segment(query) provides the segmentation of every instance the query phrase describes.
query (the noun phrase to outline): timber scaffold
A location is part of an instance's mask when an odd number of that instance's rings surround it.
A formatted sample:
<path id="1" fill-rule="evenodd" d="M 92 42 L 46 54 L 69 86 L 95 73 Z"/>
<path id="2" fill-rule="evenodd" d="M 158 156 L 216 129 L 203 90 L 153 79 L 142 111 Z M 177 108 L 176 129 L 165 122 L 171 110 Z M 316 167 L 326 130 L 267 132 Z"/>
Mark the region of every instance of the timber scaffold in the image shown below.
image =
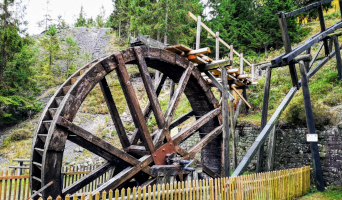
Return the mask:
<path id="1" fill-rule="evenodd" d="M 96 186 L 91 192 L 93 193 L 131 187 L 142 187 L 154 184 L 168 183 L 175 180 L 190 181 L 207 178 L 230 177 L 230 160 L 234 169 L 233 177 L 240 175 L 245 171 L 252 158 L 258 153 L 257 172 L 262 171 L 263 144 L 267 136 L 270 135 L 266 170 L 273 170 L 275 139 L 274 127 L 281 114 L 297 91 L 302 86 L 309 133 L 314 135 L 315 131 L 308 86 L 308 80 L 330 59 L 336 55 L 339 78 L 342 79 L 340 47 L 337 36 L 342 34 L 333 32 L 342 27 L 341 21 L 327 28 L 325 27 L 322 9 L 322 4 L 330 2 L 325 0 L 289 13 L 279 12 L 278 17 L 286 53 L 267 63 L 253 65 L 219 37 L 219 33 L 214 33 L 197 17 L 189 12 L 189 16 L 197 21 L 196 50 L 182 45 L 168 46 L 139 34 L 139 40 L 133 39 L 132 47 L 94 61 L 82 67 L 64 82 L 48 103 L 43 112 L 34 135 L 30 166 L 30 185 L 33 199 L 55 197 L 59 195 L 64 198 L 67 194 L 74 194 L 83 189 L 103 174 L 109 174 L 105 182 Z M 235 127 L 240 104 L 245 103 L 249 107 L 246 91 L 250 85 L 258 84 L 254 81 L 256 68 L 266 71 L 261 127 L 261 132 L 238 166 L 235 147 Z M 122 147 L 116 147 L 73 123 L 79 109 L 87 96 L 97 84 L 99 84 Z M 108 161 L 67 187 L 63 182 L 62 175 L 64 149 L 67 141 L 71 141 Z M 318 9 L 321 31 L 292 50 L 285 19 L 308 9 Z M 289 65 L 293 86 L 268 122 L 267 121 L 271 73 L 272 69 Z M 136 129 L 131 136 L 127 135 L 111 90 L 107 80 L 110 73 L 115 73 L 121 87 Z M 125 64 L 137 64 L 149 102 L 143 109 L 139 103 Z M 210 52 L 210 48 L 200 48 L 200 33 L 202 27 L 216 38 L 215 60 L 203 55 Z M 316 142 L 311 142 L 315 180 L 318 190 L 324 190 L 321 166 Z M 167 79 L 172 80 L 169 104 L 166 111 L 162 111 L 159 96 Z M 192 110 L 174 120 L 174 117 L 183 93 L 189 102 Z M 310 55 L 310 46 L 322 41 L 325 51 L 325 57 L 319 59 Z M 199 132 L 200 140 L 189 149 L 180 148 L 180 144 L 196 133 Z M 171 136 L 171 130 L 191 118 L 196 119 L 190 126 Z M 230 51 L 229 60 L 219 59 L 219 44 L 226 46 Z M 158 128 L 150 134 L 147 123 L 153 113 Z M 148 68 L 151 68 L 162 74 L 155 77 L 157 81 L 154 85 Z M 240 57 L 240 68 L 232 68 L 234 53 Z M 239 105 L 234 110 L 232 90 L 240 97 Z M 221 93 L 221 100 L 216 99 L 211 88 L 216 87 Z M 244 62 L 251 67 L 251 75 L 244 73 Z M 296 75 L 296 64 L 299 64 L 301 80 Z M 230 156 L 230 137 L 232 137 L 232 160 Z M 201 159 L 195 157 L 197 152 L 201 152 Z M 336 49 L 332 51 L 333 43 Z M 317 65 L 312 67 L 317 60 Z M 174 88 L 176 82 L 178 87 Z"/>

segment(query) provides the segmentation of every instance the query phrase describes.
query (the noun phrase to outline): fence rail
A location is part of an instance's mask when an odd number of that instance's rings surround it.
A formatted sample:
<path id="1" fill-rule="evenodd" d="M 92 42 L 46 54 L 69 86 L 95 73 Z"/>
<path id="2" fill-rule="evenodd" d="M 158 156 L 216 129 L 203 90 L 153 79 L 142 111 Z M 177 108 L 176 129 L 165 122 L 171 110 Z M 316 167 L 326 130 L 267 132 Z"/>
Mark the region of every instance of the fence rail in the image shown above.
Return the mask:
<path id="1" fill-rule="evenodd" d="M 87 193 L 68 195 L 63 199 L 67 200 L 75 200 L 79 199 L 83 200 L 87 199 L 96 200 L 120 200 L 157 200 L 195 200 L 199 199 L 204 200 L 228 200 L 232 199 L 236 200 L 265 199 L 293 199 L 308 193 L 310 188 L 310 166 L 304 167 L 256 174 L 244 175 L 232 178 L 207 179 L 189 182 L 177 182 L 164 185 L 155 185 L 146 187 L 130 188 L 118 190 L 99 193 L 93 194 L 91 192 Z M 62 200 L 62 197 L 57 197 L 56 200 Z M 52 200 L 51 196 L 46 200 Z M 39 200 L 43 200 L 41 197 Z"/>

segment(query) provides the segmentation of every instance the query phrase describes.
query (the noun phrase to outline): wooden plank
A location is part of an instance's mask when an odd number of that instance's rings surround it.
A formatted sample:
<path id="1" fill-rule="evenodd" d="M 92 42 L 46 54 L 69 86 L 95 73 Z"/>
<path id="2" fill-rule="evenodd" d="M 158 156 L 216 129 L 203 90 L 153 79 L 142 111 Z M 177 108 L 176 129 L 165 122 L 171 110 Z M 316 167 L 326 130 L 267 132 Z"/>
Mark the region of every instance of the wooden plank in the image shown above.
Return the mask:
<path id="1" fill-rule="evenodd" d="M 73 194 L 96 179 L 101 176 L 109 170 L 115 166 L 113 163 L 108 162 L 99 167 L 98 167 L 90 173 L 73 183 L 67 187 L 62 191 L 63 195 L 64 196 L 68 194 Z"/>
<path id="2" fill-rule="evenodd" d="M 201 127 L 209 121 L 221 113 L 221 107 L 217 107 L 219 108 L 214 109 L 201 117 L 194 123 L 190 126 L 183 130 L 179 133 L 176 135 L 172 137 L 172 139 L 175 145 L 179 144 L 179 143 L 187 138 L 194 132 L 199 128 Z"/>
<path id="3" fill-rule="evenodd" d="M 21 175 L 19 176 L 0 176 L 0 181 L 11 180 L 15 180 L 29 178 L 29 175 Z"/>
<path id="4" fill-rule="evenodd" d="M 137 165 L 125 168 L 125 169 L 104 183 L 93 191 L 93 193 L 101 192 L 106 190 L 107 191 L 111 189 L 115 189 L 128 180 L 129 180 L 141 170 L 141 168 L 147 167 L 147 166 L 153 162 L 152 156 L 150 155 L 146 155 L 148 156 L 143 156 L 143 157 L 139 159 L 139 163 Z"/>
<path id="5" fill-rule="evenodd" d="M 215 44 L 216 49 L 215 53 L 216 57 L 215 56 L 217 62 L 219 59 L 219 32 L 216 32 L 215 36 L 216 40 L 216 46 Z"/>
<path id="6" fill-rule="evenodd" d="M 322 1 L 321 1 L 313 3 L 301 8 L 295 10 L 287 13 L 285 14 L 286 18 L 292 17 L 297 15 L 303 12 L 305 12 L 312 9 L 316 8 L 322 5 L 323 4 L 328 3 L 334 0 L 324 0 Z"/>
<path id="7" fill-rule="evenodd" d="M 222 59 L 224 60 L 219 60 L 211 62 L 207 64 L 200 64 L 198 67 L 198 69 L 202 72 L 204 71 L 216 69 L 223 66 L 230 66 L 232 65 L 232 61 L 230 60 L 226 60 Z"/>
<path id="8" fill-rule="evenodd" d="M 188 67 L 186 68 L 181 77 L 177 87 L 173 96 L 169 104 L 165 114 L 165 124 L 164 126 L 165 128 L 157 133 L 153 141 L 156 146 L 159 146 L 164 138 L 165 135 L 168 130 L 168 127 L 170 127 L 171 122 L 176 110 L 182 95 L 184 91 L 191 74 L 191 72 L 193 68 L 193 64 L 189 63 Z"/>
<path id="9" fill-rule="evenodd" d="M 185 157 L 185 159 L 192 159 L 198 151 L 199 151 L 209 143 L 209 142 L 220 134 L 222 133 L 223 125 L 222 125 L 220 126 L 219 126 L 209 133 L 204 136 L 200 141 L 188 150 L 188 154 Z"/>
<path id="10" fill-rule="evenodd" d="M 274 159 L 276 143 L 276 134 L 275 127 L 277 126 L 274 126 L 269 136 L 269 139 L 267 147 L 267 153 L 266 166 L 266 170 L 268 171 L 272 171 L 274 167 Z"/>
<path id="11" fill-rule="evenodd" d="M 153 86 L 152 80 L 148 71 L 147 65 L 144 58 L 143 59 L 141 50 L 142 51 L 141 47 L 134 47 L 134 51 L 138 62 L 138 66 L 145 88 L 147 94 L 149 99 L 150 104 L 152 107 L 157 124 L 159 128 L 163 128 L 164 123 L 164 119 L 163 112 L 162 113 L 161 107 L 159 103 L 158 97 Z"/>
<path id="12" fill-rule="evenodd" d="M 229 138 L 230 138 L 229 131 L 229 117 L 228 98 L 229 100 L 228 93 L 228 88 L 227 71 L 226 67 L 221 67 L 222 77 L 222 122 L 223 126 L 222 130 L 222 152 L 221 156 L 222 162 L 222 166 L 221 173 L 223 177 L 229 177 L 230 175 L 230 157 Z"/>
<path id="13" fill-rule="evenodd" d="M 267 122 L 268 113 L 269 101 L 270 84 L 271 82 L 272 69 L 269 66 L 266 70 L 265 81 L 264 88 L 263 105 L 262 110 L 261 125 L 260 130 L 263 130 Z M 263 160 L 264 142 L 259 149 L 258 154 L 256 171 L 257 173 L 261 172 Z"/>
<path id="14" fill-rule="evenodd" d="M 216 34 L 202 22 L 201 21 L 201 26 L 205 29 L 214 37 L 216 37 Z M 189 10 L 188 15 L 197 22 L 197 17 L 194 15 L 193 15 Z M 219 37 L 219 41 L 228 48 L 230 48 L 230 45 L 229 45 L 224 41 L 220 38 Z M 243 59 L 250 67 L 251 65 L 251 63 L 249 62 L 244 58 Z M 233 52 L 240 57 L 240 54 L 236 51 L 233 48 Z"/>
<path id="15" fill-rule="evenodd" d="M 170 130 L 181 124 L 187 120 L 194 115 L 194 111 L 192 111 L 194 110 L 190 111 L 183 115 L 177 118 L 176 120 L 172 121 L 169 128 Z"/>
<path id="16" fill-rule="evenodd" d="M 134 91 L 134 89 L 132 85 L 121 53 L 119 52 L 118 52 L 113 55 L 116 57 L 116 61 L 118 62 L 118 66 L 116 70 L 120 84 L 122 88 L 129 108 L 135 125 L 138 129 L 140 134 L 140 136 L 143 141 L 146 148 L 146 150 L 150 151 L 151 153 L 154 152 L 154 145 L 151 137 L 145 120 L 138 101 Z"/>
<path id="17" fill-rule="evenodd" d="M 336 59 L 336 67 L 338 71 L 338 76 L 339 80 L 342 80 L 342 67 L 341 58 L 341 54 L 339 50 L 340 46 L 339 43 L 338 38 L 337 36 L 333 36 L 334 43 L 335 47 Z"/>
<path id="18" fill-rule="evenodd" d="M 321 31 L 321 33 L 325 31 L 326 29 L 323 13 L 323 8 L 321 4 L 317 9 L 320 23 Z M 323 41 L 325 51 L 325 55 L 328 56 L 330 52 L 327 38 L 324 38 Z"/>
<path id="19" fill-rule="evenodd" d="M 234 85 L 231 85 L 232 88 L 238 95 L 245 103 L 250 109 L 251 107 L 247 101 L 245 99 L 237 90 Z"/>
<path id="20" fill-rule="evenodd" d="M 200 43 L 201 29 L 201 16 L 198 16 L 197 23 L 196 39 L 196 49 L 199 49 L 200 47 Z"/>
<path id="21" fill-rule="evenodd" d="M 160 93 L 167 77 L 166 75 L 162 74 L 160 80 L 156 89 L 156 94 L 158 97 Z M 150 103 L 149 101 L 144 109 L 143 113 L 145 121 L 148 119 L 152 111 L 152 108 Z M 131 144 L 136 145 L 138 141 L 140 136 L 139 132 L 140 131 L 136 128 L 131 137 L 131 141 L 130 139 Z"/>
<path id="22" fill-rule="evenodd" d="M 118 111 L 111 92 L 105 77 L 104 77 L 100 82 L 99 84 L 105 100 L 109 111 L 117 133 L 123 148 L 127 148 L 130 144 L 130 143 L 126 134 L 125 129 L 122 122 Z"/>
<path id="23" fill-rule="evenodd" d="M 304 101 L 304 105 L 306 116 L 306 120 L 309 133 L 310 134 L 314 134 L 316 133 L 314 120 L 311 103 L 310 94 L 308 84 L 308 80 L 307 75 L 305 72 L 305 65 L 303 61 L 302 62 L 301 60 L 300 65 L 301 83 Z M 319 153 L 317 142 L 310 142 L 311 152 L 313 160 L 313 165 L 315 178 L 315 182 L 317 189 L 321 192 L 325 190 L 324 185 L 323 176 Z"/>
<path id="24" fill-rule="evenodd" d="M 309 65 L 309 70 L 311 68 L 314 63 L 322 48 L 324 44 L 322 43 L 316 52 Z"/>
<path id="25" fill-rule="evenodd" d="M 56 122 L 56 124 L 57 124 L 64 127 L 73 134 L 78 135 L 75 137 L 76 136 L 67 138 L 73 142 L 75 142 L 82 147 L 112 162 L 116 161 L 118 166 L 123 161 L 132 165 L 136 165 L 138 162 L 138 160 L 132 156 L 121 150 L 115 147 L 101 139 L 93 135 L 87 131 L 61 117 L 60 116 Z M 146 173 L 150 173 L 148 168 L 147 168 L 142 170 L 146 172 Z M 80 140 L 81 137 L 84 140 Z"/>
<path id="26" fill-rule="evenodd" d="M 211 51 L 209 47 L 206 47 L 204 48 L 193 50 L 186 52 L 182 52 L 180 55 L 184 57 L 187 57 L 191 55 L 197 55 L 211 53 Z"/>

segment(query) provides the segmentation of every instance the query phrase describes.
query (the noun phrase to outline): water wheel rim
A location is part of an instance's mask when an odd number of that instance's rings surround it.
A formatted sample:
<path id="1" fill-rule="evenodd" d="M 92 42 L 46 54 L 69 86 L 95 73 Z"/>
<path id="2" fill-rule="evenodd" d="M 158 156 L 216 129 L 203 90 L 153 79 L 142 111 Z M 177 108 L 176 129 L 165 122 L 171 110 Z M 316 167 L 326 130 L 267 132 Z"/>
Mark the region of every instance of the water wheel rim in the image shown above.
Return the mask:
<path id="1" fill-rule="evenodd" d="M 62 116 L 66 119 L 72 122 L 79 108 L 89 92 L 93 89 L 95 85 L 107 75 L 113 71 L 115 67 L 115 58 L 111 55 L 83 67 L 72 75 L 59 89 L 50 101 L 44 110 L 33 139 L 33 145 L 31 157 L 32 161 L 35 161 L 35 156 L 37 157 L 35 149 L 36 144 L 39 139 L 38 136 L 44 128 L 43 121 L 49 113 L 49 109 L 54 102 L 54 99 L 63 93 L 63 89 L 69 84 L 72 79 L 80 75 L 81 71 L 87 69 L 69 89 L 57 109 L 49 128 L 44 146 L 44 151 L 41 162 L 41 182 L 40 186 L 33 184 L 34 171 L 36 166 L 31 161 L 30 169 L 31 189 L 39 188 L 51 180 L 51 176 L 57 177 L 54 173 L 47 173 L 52 170 L 58 174 L 61 170 L 62 162 L 56 162 L 51 165 L 51 160 L 61 160 L 61 156 L 65 147 L 66 136 L 56 131 L 56 120 L 58 116 Z M 180 74 L 184 72 L 188 66 L 193 65 L 190 61 L 174 53 L 160 49 L 143 47 L 141 49 L 142 55 L 149 67 L 159 70 L 173 80 L 177 82 Z M 198 69 L 194 67 L 184 92 L 188 99 L 194 111 L 199 115 L 203 115 L 214 109 L 219 107 L 219 103 L 202 77 Z M 136 64 L 137 59 L 134 53 L 134 48 L 130 48 L 120 52 L 125 64 Z M 203 126 L 212 130 L 219 125 L 219 120 L 216 118 Z M 58 184 L 55 182 L 55 187 L 52 187 L 46 191 L 58 189 Z M 201 105 L 198 105 L 199 101 Z"/>

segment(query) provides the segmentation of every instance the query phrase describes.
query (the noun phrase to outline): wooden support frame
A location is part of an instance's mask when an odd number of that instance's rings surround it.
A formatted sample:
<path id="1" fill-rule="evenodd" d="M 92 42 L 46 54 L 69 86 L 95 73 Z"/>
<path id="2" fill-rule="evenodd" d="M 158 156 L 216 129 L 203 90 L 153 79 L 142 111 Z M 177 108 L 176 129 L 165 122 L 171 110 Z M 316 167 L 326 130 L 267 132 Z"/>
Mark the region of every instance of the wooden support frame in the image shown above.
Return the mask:
<path id="1" fill-rule="evenodd" d="M 270 87 L 271 81 L 272 70 L 269 66 L 266 70 L 266 72 L 264 88 L 263 105 L 262 110 L 261 125 L 260 130 L 263 130 L 266 125 L 267 121 L 268 114 L 269 100 Z M 264 143 L 262 143 L 260 149 L 259 147 L 258 153 L 256 169 L 256 173 L 260 173 L 262 171 L 263 163 L 263 157 L 264 147 Z"/>
<path id="2" fill-rule="evenodd" d="M 339 80 L 342 80 L 342 69 L 341 56 L 340 49 L 339 51 L 340 46 L 338 41 L 338 37 L 337 36 L 333 36 L 334 46 L 335 46 L 336 60 L 336 65 L 337 63 L 336 68 L 337 66 Z"/>
<path id="3" fill-rule="evenodd" d="M 288 31 L 286 19 L 284 12 L 280 12 L 279 14 L 278 12 L 278 20 L 281 30 L 282 38 L 284 43 L 285 51 L 287 54 L 291 52 L 292 50 L 291 44 Z M 298 80 L 296 69 L 294 64 L 290 64 L 289 67 L 290 72 L 293 86 L 295 86 L 299 89 Z"/>
<path id="4" fill-rule="evenodd" d="M 326 29 L 325 22 L 323 14 L 323 10 L 322 3 L 321 5 L 317 7 L 318 14 L 320 23 L 321 31 L 321 33 L 325 31 Z M 328 56 L 330 52 L 329 46 L 327 38 L 324 38 L 323 41 L 325 51 L 325 55 Z"/>
<path id="5" fill-rule="evenodd" d="M 221 173 L 223 177 L 229 177 L 230 175 L 230 158 L 229 137 L 229 120 L 228 95 L 228 89 L 227 70 L 225 66 L 221 67 L 222 79 L 222 117 L 223 131 L 222 136 L 223 140 L 222 147 L 222 169 Z"/>
<path id="6" fill-rule="evenodd" d="M 301 60 L 300 65 L 301 83 L 304 101 L 304 104 L 306 116 L 307 125 L 309 133 L 310 134 L 316 134 L 314 119 L 311 105 L 310 94 L 308 84 L 308 80 L 307 75 L 305 72 L 305 65 L 303 61 L 302 62 Z M 324 186 L 323 175 L 320 160 L 317 142 L 310 142 L 311 152 L 313 160 L 313 164 L 315 179 L 316 188 L 320 191 L 324 191 L 325 190 Z"/>
<path id="7" fill-rule="evenodd" d="M 274 161 L 276 146 L 276 125 L 275 125 L 272 130 L 269 136 L 269 140 L 268 143 L 266 165 L 266 171 L 272 171 L 274 168 Z"/>

